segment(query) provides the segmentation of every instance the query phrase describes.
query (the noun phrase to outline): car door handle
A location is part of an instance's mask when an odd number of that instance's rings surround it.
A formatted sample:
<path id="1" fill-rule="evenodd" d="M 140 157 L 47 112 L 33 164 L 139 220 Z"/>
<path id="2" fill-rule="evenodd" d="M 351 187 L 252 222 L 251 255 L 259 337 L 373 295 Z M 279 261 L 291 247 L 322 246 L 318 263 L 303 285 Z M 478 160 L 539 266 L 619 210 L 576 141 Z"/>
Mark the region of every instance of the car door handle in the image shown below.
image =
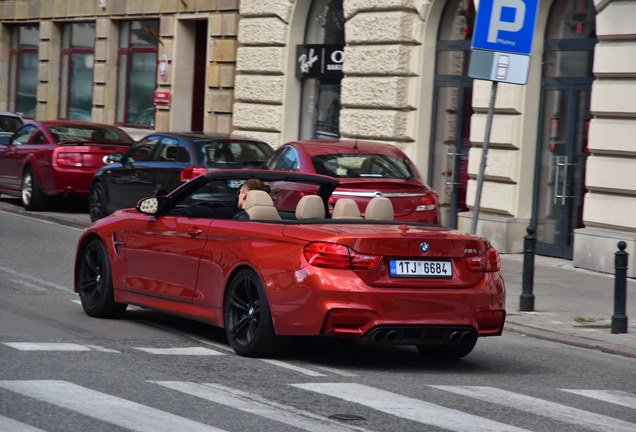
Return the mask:
<path id="1" fill-rule="evenodd" d="M 204 231 L 199 228 L 191 228 L 187 230 L 187 234 L 191 236 L 192 237 L 196 237 L 200 236 L 203 232 Z"/>

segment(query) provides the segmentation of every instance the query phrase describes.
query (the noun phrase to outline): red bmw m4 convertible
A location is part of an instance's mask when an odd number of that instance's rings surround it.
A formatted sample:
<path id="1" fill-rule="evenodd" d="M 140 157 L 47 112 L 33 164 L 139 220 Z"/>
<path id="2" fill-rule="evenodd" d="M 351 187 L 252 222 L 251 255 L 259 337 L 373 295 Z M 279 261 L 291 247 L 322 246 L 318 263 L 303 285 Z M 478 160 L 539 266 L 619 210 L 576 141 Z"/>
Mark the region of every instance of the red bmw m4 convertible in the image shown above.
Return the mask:
<path id="1" fill-rule="evenodd" d="M 369 203 L 362 218 L 355 200 L 340 199 L 332 210 L 328 206 L 330 196 L 340 183 L 334 177 L 267 170 L 222 170 L 204 174 L 182 185 L 167 196 L 141 199 L 136 208 L 120 210 L 94 223 L 79 239 L 75 265 L 75 289 L 88 316 L 115 317 L 122 315 L 129 304 L 190 318 L 225 328 L 230 345 L 240 356 L 272 356 L 283 349 L 289 335 L 318 335 L 357 338 L 376 344 L 415 345 L 424 356 L 440 358 L 459 358 L 471 353 L 479 337 L 502 335 L 505 316 L 505 287 L 500 271 L 500 256 L 486 239 L 434 225 L 393 221 L 392 201 L 382 196 Z M 277 210 L 267 191 L 267 184 L 285 182 L 301 184 L 303 192 L 294 210 Z M 237 191 L 250 178 L 262 179 L 266 190 L 250 190 L 245 198 L 244 211 L 236 208 Z"/>

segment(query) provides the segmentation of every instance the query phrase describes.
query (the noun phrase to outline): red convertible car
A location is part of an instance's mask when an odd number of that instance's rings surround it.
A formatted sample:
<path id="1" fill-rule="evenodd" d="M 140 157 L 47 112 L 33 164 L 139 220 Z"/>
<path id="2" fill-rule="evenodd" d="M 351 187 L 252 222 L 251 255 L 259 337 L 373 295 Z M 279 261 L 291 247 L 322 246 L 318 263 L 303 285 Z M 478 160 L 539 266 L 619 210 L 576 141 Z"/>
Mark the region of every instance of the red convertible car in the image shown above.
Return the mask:
<path id="1" fill-rule="evenodd" d="M 116 126 L 87 122 L 59 121 L 28 122 L 19 129 L 5 142 L 0 142 L 0 193 L 20 197 L 26 210 L 43 210 L 46 206 L 48 197 L 59 195 L 88 196 L 93 176 L 98 169 L 105 165 L 104 157 L 112 153 L 126 151 L 134 141 L 130 136 Z"/>
<path id="2" fill-rule="evenodd" d="M 486 239 L 433 225 L 394 221 L 391 201 L 381 196 L 370 203 L 363 219 L 354 200 L 339 200 L 331 215 L 328 211 L 329 198 L 340 182 L 332 177 L 267 170 L 218 170 L 197 177 L 165 196 L 141 199 L 136 208 L 120 210 L 93 223 L 80 237 L 75 260 L 75 291 L 79 294 L 84 311 L 92 317 L 119 317 L 130 304 L 191 318 L 224 328 L 232 348 L 242 356 L 269 356 L 281 351 L 291 335 L 318 335 L 359 338 L 373 344 L 415 345 L 424 356 L 440 358 L 459 358 L 471 353 L 479 337 L 502 335 L 505 317 L 505 288 L 500 269 L 500 255 Z M 282 182 L 316 185 L 316 195 L 303 195 L 293 211 L 278 210 L 265 190 L 249 190 L 244 206 L 249 219 L 233 219 L 226 206 L 213 199 L 220 186 L 238 189 L 249 178 L 258 178 L 266 184 Z"/>
<path id="3" fill-rule="evenodd" d="M 329 205 L 331 210 L 339 198 L 353 199 L 359 207 L 363 215 L 371 199 L 380 196 L 389 198 L 393 204 L 395 220 L 436 224 L 440 223 L 438 194 L 425 183 L 421 174 L 405 153 L 392 144 L 358 140 L 310 140 L 290 142 L 279 147 L 263 164 L 263 168 L 296 172 L 327 175 L 338 179 L 340 183 L 330 198 Z M 300 197 L 312 188 L 281 182 L 270 184 L 272 191 L 272 197 L 276 205 L 283 209 L 291 209 Z"/>

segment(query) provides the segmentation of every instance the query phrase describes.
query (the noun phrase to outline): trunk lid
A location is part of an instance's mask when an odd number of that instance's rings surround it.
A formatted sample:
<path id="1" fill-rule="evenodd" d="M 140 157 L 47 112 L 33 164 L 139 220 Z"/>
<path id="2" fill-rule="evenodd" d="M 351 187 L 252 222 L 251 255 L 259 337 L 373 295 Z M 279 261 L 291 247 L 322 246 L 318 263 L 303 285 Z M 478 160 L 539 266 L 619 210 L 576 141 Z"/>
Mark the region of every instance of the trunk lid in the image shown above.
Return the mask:
<path id="1" fill-rule="evenodd" d="M 85 168 L 99 168 L 105 165 L 104 157 L 110 154 L 119 152 L 124 154 L 130 147 L 130 145 L 119 143 L 98 142 L 94 143 L 80 142 L 63 142 L 54 150 L 53 160 L 57 161 L 61 158 L 74 161 L 74 166 Z"/>
<path id="2" fill-rule="evenodd" d="M 380 262 L 371 270 L 355 270 L 356 274 L 368 285 L 386 288 L 465 288 L 475 285 L 484 273 L 469 270 L 465 258 L 479 256 L 491 247 L 488 241 L 480 237 L 469 235 L 441 227 L 425 227 L 413 225 L 381 224 L 318 224 L 314 225 L 287 225 L 282 233 L 287 236 L 311 242 L 320 241 L 345 245 L 359 253 L 380 256 Z M 397 277 L 390 274 L 391 260 L 449 263 L 452 275 L 412 277 Z"/>
<path id="3" fill-rule="evenodd" d="M 346 179 L 339 179 L 341 184 L 332 194 L 330 204 L 341 198 L 352 198 L 357 202 L 361 212 L 364 215 L 365 210 L 370 200 L 377 196 L 383 196 L 389 198 L 393 205 L 394 213 L 396 217 L 401 217 L 409 215 L 414 212 L 420 203 L 421 199 L 427 194 L 432 194 L 430 190 L 416 183 L 405 182 L 404 180 L 388 180 L 379 181 L 376 179 L 349 181 Z"/>

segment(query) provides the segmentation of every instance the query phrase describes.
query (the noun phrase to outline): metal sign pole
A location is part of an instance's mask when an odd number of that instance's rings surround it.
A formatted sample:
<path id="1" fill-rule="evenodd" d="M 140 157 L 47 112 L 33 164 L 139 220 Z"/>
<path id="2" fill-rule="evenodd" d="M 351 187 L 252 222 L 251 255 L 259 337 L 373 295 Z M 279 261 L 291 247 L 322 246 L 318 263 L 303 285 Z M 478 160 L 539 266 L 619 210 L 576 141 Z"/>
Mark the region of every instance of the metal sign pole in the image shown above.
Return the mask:
<path id="1" fill-rule="evenodd" d="M 483 185 L 483 179 L 485 171 L 491 129 L 497 90 L 498 81 L 493 81 L 491 89 L 490 101 L 488 110 L 485 134 L 484 142 L 483 142 L 481 159 L 480 168 L 477 180 L 477 188 L 473 213 L 473 217 L 471 230 L 471 234 L 476 234 L 477 223 L 480 209 L 480 204 Z"/>

